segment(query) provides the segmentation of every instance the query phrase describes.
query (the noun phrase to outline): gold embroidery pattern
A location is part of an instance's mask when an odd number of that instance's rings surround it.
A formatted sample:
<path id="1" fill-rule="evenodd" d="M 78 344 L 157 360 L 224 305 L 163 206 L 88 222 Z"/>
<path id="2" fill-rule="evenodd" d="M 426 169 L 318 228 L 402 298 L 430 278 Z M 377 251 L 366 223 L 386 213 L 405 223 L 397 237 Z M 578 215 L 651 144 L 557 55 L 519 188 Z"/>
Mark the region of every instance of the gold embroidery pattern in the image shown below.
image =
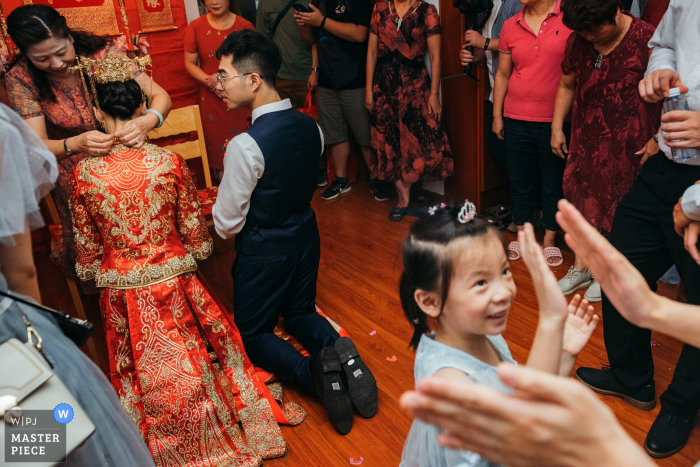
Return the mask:
<path id="1" fill-rule="evenodd" d="M 225 359 L 224 364 L 227 369 L 231 370 L 232 374 L 232 378 L 240 393 L 244 404 L 248 406 L 254 403 L 260 397 L 250 377 L 246 375 L 243 363 L 244 359 L 237 345 L 232 343 L 228 335 L 226 335 L 224 340 L 218 341 L 226 350 L 224 355 Z"/>
<path id="2" fill-rule="evenodd" d="M 181 274 L 197 270 L 197 264 L 194 258 L 190 254 L 182 257 L 173 257 L 169 259 L 164 263 L 159 265 L 149 265 L 145 267 L 135 266 L 135 268 L 129 271 L 120 271 L 113 269 L 102 271 L 101 269 L 96 275 L 96 283 L 97 287 L 105 287 L 118 289 L 143 287 L 165 281 Z"/>
<path id="3" fill-rule="evenodd" d="M 268 385 L 267 386 L 268 389 L 274 400 L 275 400 L 281 403 L 283 400 L 283 388 L 280 382 L 275 382 Z"/>
<path id="4" fill-rule="evenodd" d="M 121 381 L 122 383 L 122 390 L 120 394 L 120 403 L 137 427 L 141 436 L 145 439 L 141 424 L 143 416 L 136 406 L 136 403 L 140 402 L 140 397 L 134 394 L 133 388 L 131 382 L 128 377 L 123 377 Z"/>
<path id="5" fill-rule="evenodd" d="M 260 400 L 240 411 L 241 422 L 249 445 L 252 449 L 264 459 L 279 457 L 285 454 L 287 447 L 282 437 L 281 430 L 274 417 L 269 401 L 262 397 Z"/>

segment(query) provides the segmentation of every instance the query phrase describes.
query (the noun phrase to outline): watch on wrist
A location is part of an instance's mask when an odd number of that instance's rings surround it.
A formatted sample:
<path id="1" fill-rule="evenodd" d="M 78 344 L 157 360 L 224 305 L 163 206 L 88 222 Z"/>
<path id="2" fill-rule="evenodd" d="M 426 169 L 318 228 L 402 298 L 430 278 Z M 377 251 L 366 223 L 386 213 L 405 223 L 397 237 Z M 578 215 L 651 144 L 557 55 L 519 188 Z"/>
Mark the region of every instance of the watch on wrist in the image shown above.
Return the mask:
<path id="1" fill-rule="evenodd" d="M 488 51 L 488 49 L 490 42 L 490 38 L 486 38 L 485 40 L 484 49 L 486 51 Z"/>
<path id="2" fill-rule="evenodd" d="M 327 18 L 324 16 L 320 24 L 320 28 L 323 29 Z"/>
<path id="3" fill-rule="evenodd" d="M 314 72 L 318 73 L 319 69 L 319 67 L 314 67 L 310 70 L 312 70 L 312 72 Z"/>
<path id="4" fill-rule="evenodd" d="M 68 148 L 67 143 L 67 137 L 63 142 L 64 149 L 67 156 L 71 156 L 74 154 L 72 150 Z"/>

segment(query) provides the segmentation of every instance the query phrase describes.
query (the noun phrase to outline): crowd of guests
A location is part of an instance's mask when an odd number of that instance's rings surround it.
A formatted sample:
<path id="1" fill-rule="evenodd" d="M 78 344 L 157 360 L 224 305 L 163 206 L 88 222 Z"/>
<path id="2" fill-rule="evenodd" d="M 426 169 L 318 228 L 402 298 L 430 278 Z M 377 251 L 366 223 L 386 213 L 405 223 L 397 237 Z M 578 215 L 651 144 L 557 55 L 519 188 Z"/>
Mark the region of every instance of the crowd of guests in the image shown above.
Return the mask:
<path id="1" fill-rule="evenodd" d="M 643 448 L 656 459 L 673 455 L 685 446 L 700 408 L 700 356 L 696 305 L 700 305 L 700 158 L 674 159 L 673 148 L 700 149 L 697 25 L 700 7 L 687 1 L 555 0 L 497 0 L 480 31 L 466 31 L 460 57 L 463 64 L 486 59 L 492 86 L 488 147 L 509 178 L 516 239 L 504 248 L 502 235 L 477 216 L 475 205 L 436 206 L 425 212 L 409 208 L 412 183 L 447 179 L 455 170 L 440 107 L 440 21 L 436 6 L 420 1 L 320 0 L 315 2 L 204 0 L 208 12 L 190 24 L 185 35 L 185 69 L 200 84 L 199 97 L 208 156 L 220 184 L 212 215 L 218 236 L 235 239 L 233 315 L 228 314 L 195 269 L 212 252 L 212 244 L 187 165 L 181 156 L 148 143 L 148 132 L 162 125 L 172 107 L 168 94 L 108 39 L 69 29 L 65 18 L 48 5 L 25 5 L 7 17 L 8 33 L 22 53 L 5 77 L 12 109 L 0 106 L 2 187 L 20 203 L 0 203 L 0 285 L 40 301 L 27 229 L 39 226 L 38 199 L 52 187 L 64 234 L 51 253 L 55 261 L 89 293 L 98 287 L 110 359 L 110 382 L 43 315 L 19 303 L 3 306 L 1 342 L 26 333 L 29 319 L 45 338 L 46 358 L 95 423 L 98 431 L 75 455 L 85 466 L 114 459 L 120 446 L 131 445 L 132 465 L 159 465 L 177 457 L 183 465 L 217 465 L 241 461 L 252 465 L 287 452 L 278 424 L 299 424 L 306 414 L 299 406 L 278 404 L 256 366 L 320 398 L 336 431 L 346 435 L 353 427 L 353 408 L 366 419 L 377 412 L 377 382 L 353 343 L 315 310 L 316 285 L 321 251 L 316 216 L 310 204 L 318 186 L 326 186 L 324 158 L 331 159 L 337 176 L 320 195 L 326 201 L 351 191 L 348 164 L 351 132 L 370 171 L 370 187 L 378 202 L 390 199 L 388 181 L 394 184 L 399 200 L 389 213 L 390 221 L 419 216 L 402 248 L 404 268 L 398 295 L 413 332 L 418 393 L 406 394 L 401 403 L 415 416 L 400 465 L 540 465 L 545 460 L 571 466 L 576 455 L 601 448 L 585 465 L 652 465 L 603 405 L 568 377 L 599 320 L 589 303 L 602 301 L 609 368 L 577 368 L 575 378 L 596 392 L 620 397 L 641 411 L 656 407 L 650 328 L 687 341 Z M 516 291 L 509 263 L 522 257 L 532 275 L 540 307 L 538 328 L 525 370 L 517 367 L 502 336 Z M 685 284 L 688 305 L 673 304 L 653 295 L 657 280 L 675 263 Z M 576 261 L 558 284 L 550 268 L 564 263 L 555 238 L 563 229 Z M 688 95 L 689 110 L 662 114 L 661 102 L 673 87 Z M 279 317 L 310 357 L 274 333 Z M 318 123 L 299 111 L 317 91 Z M 540 210 L 545 234 L 540 246 L 531 227 Z M 215 451 L 198 442 L 204 435 L 217 441 Z M 585 297 L 563 298 L 585 288 Z M 541 431 L 524 429 L 536 421 Z"/>

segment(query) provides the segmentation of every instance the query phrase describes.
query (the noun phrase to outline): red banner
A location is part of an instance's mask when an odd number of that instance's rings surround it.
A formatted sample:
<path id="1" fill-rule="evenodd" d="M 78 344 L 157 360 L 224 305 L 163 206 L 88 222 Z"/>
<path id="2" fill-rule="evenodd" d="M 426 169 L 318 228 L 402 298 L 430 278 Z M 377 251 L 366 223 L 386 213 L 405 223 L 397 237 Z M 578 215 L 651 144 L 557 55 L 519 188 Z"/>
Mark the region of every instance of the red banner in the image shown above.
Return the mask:
<path id="1" fill-rule="evenodd" d="M 141 31 L 145 33 L 150 32 L 176 29 L 173 21 L 170 0 L 136 0 L 141 26 Z"/>

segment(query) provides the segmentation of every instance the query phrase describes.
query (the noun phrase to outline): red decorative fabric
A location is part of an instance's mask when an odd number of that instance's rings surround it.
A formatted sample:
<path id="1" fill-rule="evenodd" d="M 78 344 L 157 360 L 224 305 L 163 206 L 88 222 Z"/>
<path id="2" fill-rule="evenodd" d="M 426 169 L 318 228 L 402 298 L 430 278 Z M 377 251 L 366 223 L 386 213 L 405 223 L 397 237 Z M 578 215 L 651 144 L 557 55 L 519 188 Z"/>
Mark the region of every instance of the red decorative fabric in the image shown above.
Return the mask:
<path id="1" fill-rule="evenodd" d="M 74 168 L 72 208 L 78 257 L 78 273 L 82 280 L 95 279 L 102 288 L 100 302 L 110 359 L 110 377 L 124 408 L 137 426 L 158 465 L 195 466 L 215 466 L 224 465 L 257 466 L 263 458 L 280 457 L 287 450 L 276 420 L 287 421 L 245 354 L 240 336 L 233 321 L 203 282 L 192 271 L 197 268 L 194 258 L 205 259 L 212 251 L 212 241 L 199 208 L 198 197 L 184 159 L 172 152 L 147 144 L 139 151 L 116 145 L 107 157 L 85 159 Z"/>
<path id="2" fill-rule="evenodd" d="M 212 210 L 217 198 L 218 194 L 218 187 L 216 186 L 197 191 L 202 213 L 205 217 L 212 215 Z"/>
<path id="3" fill-rule="evenodd" d="M 576 84 L 570 145 L 564 177 L 563 188 L 565 197 L 580 210 L 589 223 L 609 233 L 617 204 L 630 189 L 640 169 L 641 155 L 634 154 L 644 147 L 660 126 L 661 104 L 647 104 L 639 97 L 638 83 L 644 77 L 650 53 L 647 45 L 655 29 L 650 25 L 633 17 L 631 26 L 623 39 L 612 52 L 603 58 L 599 69 L 594 68 L 599 54 L 590 42 L 577 34 L 572 34 L 568 41 L 562 69 L 565 74 L 576 73 Z"/>
<path id="4" fill-rule="evenodd" d="M 369 30 L 378 37 L 378 55 L 374 78 L 374 109 L 371 116 L 371 177 L 391 181 L 401 180 L 408 182 L 444 180 L 453 174 L 453 162 L 450 147 L 443 123 L 429 113 L 428 101 L 431 95 L 431 80 L 424 61 L 428 37 L 441 33 L 439 17 L 435 6 L 418 1 L 404 15 L 400 28 L 395 24 L 396 15 L 392 2 L 380 2 L 375 5 Z"/>
<path id="5" fill-rule="evenodd" d="M 225 140 L 230 140 L 247 129 L 246 118 L 251 116 L 250 110 L 244 108 L 233 110 L 228 110 L 227 105 L 213 92 L 205 85 L 199 84 L 199 102 L 208 160 L 210 167 L 223 170 L 223 162 L 225 151 Z M 210 25 L 206 14 L 196 19 L 189 24 L 185 37 L 184 51 L 191 53 L 198 53 L 200 67 L 208 76 L 217 73 L 220 61 L 216 57 L 216 51 L 228 35 L 237 31 L 245 29 L 254 29 L 254 25 L 238 15 L 232 26 L 226 30 L 218 30 Z"/>

